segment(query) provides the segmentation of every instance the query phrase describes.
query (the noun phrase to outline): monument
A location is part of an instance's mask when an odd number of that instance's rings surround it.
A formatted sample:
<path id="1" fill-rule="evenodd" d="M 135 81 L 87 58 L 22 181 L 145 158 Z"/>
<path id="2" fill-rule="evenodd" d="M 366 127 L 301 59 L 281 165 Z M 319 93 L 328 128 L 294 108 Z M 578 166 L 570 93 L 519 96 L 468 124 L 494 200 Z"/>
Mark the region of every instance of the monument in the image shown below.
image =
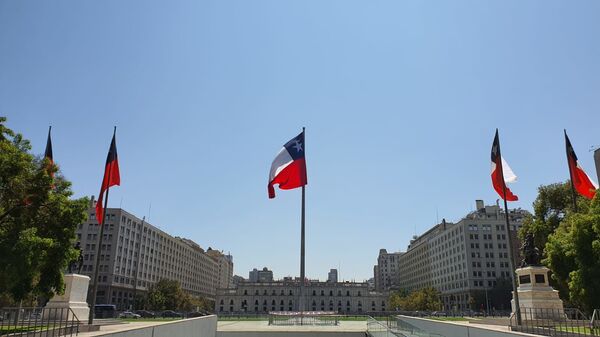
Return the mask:
<path id="1" fill-rule="evenodd" d="M 523 320 L 564 318 L 564 309 L 562 300 L 559 297 L 558 291 L 552 288 L 548 282 L 548 275 L 549 269 L 540 263 L 541 260 L 539 251 L 534 245 L 534 234 L 528 233 L 521 249 L 524 257 L 520 268 L 516 269 L 516 273 L 518 280 L 518 293 L 520 305 L 521 316 Z M 516 312 L 514 300 L 511 300 L 512 312 Z"/>
<path id="2" fill-rule="evenodd" d="M 46 305 L 43 311 L 43 319 L 55 319 L 59 318 L 71 320 L 73 315 L 80 321 L 83 322 L 89 317 L 89 307 L 86 301 L 90 279 L 88 276 L 74 273 L 81 271 L 83 260 L 81 249 L 79 243 L 74 247 L 79 250 L 79 257 L 69 263 L 68 272 L 64 276 L 65 285 L 66 285 L 64 294 L 60 295 L 55 295 Z M 65 310 L 69 308 L 72 310 Z"/>

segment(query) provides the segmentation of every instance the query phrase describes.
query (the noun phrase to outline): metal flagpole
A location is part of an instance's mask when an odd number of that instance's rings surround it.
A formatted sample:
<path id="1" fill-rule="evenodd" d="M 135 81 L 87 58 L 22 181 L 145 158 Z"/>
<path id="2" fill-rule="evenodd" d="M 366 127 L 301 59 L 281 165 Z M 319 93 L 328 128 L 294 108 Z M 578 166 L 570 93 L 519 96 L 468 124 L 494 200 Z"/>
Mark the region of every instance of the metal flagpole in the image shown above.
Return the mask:
<path id="1" fill-rule="evenodd" d="M 569 168 L 570 179 L 570 183 L 572 195 L 573 209 L 576 214 L 577 212 L 576 194 L 573 181 L 573 174 L 570 162 L 569 148 L 570 142 L 571 141 L 567 142 L 568 137 L 566 133 L 566 129 L 564 129 L 565 140 L 566 150 L 567 160 Z"/>
<path id="2" fill-rule="evenodd" d="M 107 206 L 110 187 L 110 183 L 111 175 L 112 170 L 109 170 L 108 175 L 106 192 L 103 210 L 103 214 L 100 225 L 100 229 L 98 245 L 96 252 L 96 261 L 94 269 L 93 287 L 90 308 L 90 312 L 88 322 L 89 325 L 93 324 L 94 315 L 96 300 L 98 286 L 99 268 L 101 247 L 103 239 L 104 227 L 105 221 L 107 214 Z M 116 133 L 116 125 L 114 128 L 113 139 Z"/>
<path id="3" fill-rule="evenodd" d="M 510 232 L 510 228 L 509 215 L 506 198 L 506 183 L 504 179 L 502 164 L 502 158 L 501 154 L 499 136 L 498 137 L 498 155 L 500 158 L 500 162 L 499 167 L 501 175 L 503 182 L 503 197 L 505 214 L 506 230 L 508 242 L 509 250 L 509 260 L 512 276 L 513 289 L 515 305 L 515 312 L 517 320 L 517 325 L 522 325 L 519 299 L 517 287 L 517 277 L 514 263 L 513 250 L 513 245 L 512 238 Z"/>
<path id="4" fill-rule="evenodd" d="M 302 323 L 302 314 L 304 310 L 304 294 L 305 272 L 305 185 L 303 185 L 302 188 L 301 214 L 301 252 L 300 275 L 300 295 L 299 306 L 301 317 L 301 325 Z M 306 154 L 305 128 L 303 127 L 302 129 L 304 141 L 304 153 Z"/>

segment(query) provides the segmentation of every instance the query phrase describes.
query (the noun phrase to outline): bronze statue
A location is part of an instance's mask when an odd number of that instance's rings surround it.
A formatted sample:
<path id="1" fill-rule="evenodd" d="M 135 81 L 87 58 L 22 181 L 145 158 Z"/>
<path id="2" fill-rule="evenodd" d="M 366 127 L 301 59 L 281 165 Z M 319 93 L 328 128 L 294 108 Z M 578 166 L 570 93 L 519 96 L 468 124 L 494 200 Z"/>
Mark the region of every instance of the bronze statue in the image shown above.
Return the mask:
<path id="1" fill-rule="evenodd" d="M 523 259 L 521 264 L 521 268 L 529 266 L 540 266 L 541 257 L 539 250 L 536 246 L 535 248 L 534 240 L 534 236 L 532 233 L 528 233 L 523 244 L 521 248 Z"/>
<path id="2" fill-rule="evenodd" d="M 71 274 L 75 271 L 80 275 L 83 264 L 83 255 L 82 250 L 80 244 L 80 242 L 77 242 L 74 248 L 79 252 L 78 258 L 75 260 L 70 261 L 68 267 L 68 273 Z"/>

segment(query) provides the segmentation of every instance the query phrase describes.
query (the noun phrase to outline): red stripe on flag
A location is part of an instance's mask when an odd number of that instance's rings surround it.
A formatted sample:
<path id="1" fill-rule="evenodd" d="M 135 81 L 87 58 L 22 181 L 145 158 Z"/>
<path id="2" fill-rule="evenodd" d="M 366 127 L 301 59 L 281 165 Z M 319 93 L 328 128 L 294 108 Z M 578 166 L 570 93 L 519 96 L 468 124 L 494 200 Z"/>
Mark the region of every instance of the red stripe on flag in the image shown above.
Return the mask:
<path id="1" fill-rule="evenodd" d="M 302 157 L 294 161 L 286 167 L 280 172 L 274 178 L 268 185 L 269 198 L 275 198 L 275 191 L 273 187 L 275 184 L 279 184 L 279 188 L 285 190 L 297 188 L 303 186 L 307 184 L 306 163 L 304 157 Z"/>

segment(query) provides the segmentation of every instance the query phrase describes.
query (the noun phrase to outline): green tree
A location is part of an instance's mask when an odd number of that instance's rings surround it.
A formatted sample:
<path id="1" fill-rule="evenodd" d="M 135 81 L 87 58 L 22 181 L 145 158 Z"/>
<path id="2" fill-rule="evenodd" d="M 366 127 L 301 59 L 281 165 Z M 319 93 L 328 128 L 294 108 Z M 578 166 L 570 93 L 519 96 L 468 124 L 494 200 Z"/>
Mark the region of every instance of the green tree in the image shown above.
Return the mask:
<path id="1" fill-rule="evenodd" d="M 162 279 L 150 287 L 145 301 L 147 309 L 154 310 L 175 310 L 190 311 L 195 307 L 191 296 L 183 291 L 178 281 L 174 280 Z"/>
<path id="2" fill-rule="evenodd" d="M 548 238 L 558 227 L 568 213 L 573 211 L 573 202 L 570 181 L 566 182 L 543 185 L 538 188 L 538 195 L 533 204 L 534 211 L 534 215 L 526 218 L 519 232 L 519 237 L 523 240 L 528 232 L 534 234 L 536 246 L 543 256 L 545 247 Z M 586 212 L 590 204 L 587 199 L 578 196 L 576 199 L 579 212 Z"/>
<path id="3" fill-rule="evenodd" d="M 591 204 L 584 213 L 570 213 L 561 223 L 555 232 L 549 236 L 546 246 L 546 257 L 544 262 L 553 272 L 552 277 L 561 284 L 567 287 L 570 301 L 589 313 L 600 306 L 600 193 L 597 193 Z"/>
<path id="4" fill-rule="evenodd" d="M 60 173 L 56 165 L 51 165 L 48 161 L 32 155 L 30 143 L 19 134 L 14 132 L 5 126 L 6 118 L 0 116 L 0 293 L 17 301 L 25 299 L 29 296 L 39 296 L 50 297 L 57 293 L 64 291 L 63 273 L 69 261 L 78 255 L 73 247 L 76 226 L 84 221 L 88 200 L 84 198 L 72 200 L 71 184 Z"/>
<path id="5" fill-rule="evenodd" d="M 389 300 L 391 309 L 399 308 L 401 310 L 417 311 L 415 310 L 429 311 L 440 310 L 442 306 L 440 298 L 440 292 L 436 289 L 432 287 L 427 287 L 409 293 L 403 292 L 395 292 L 391 294 Z"/>

